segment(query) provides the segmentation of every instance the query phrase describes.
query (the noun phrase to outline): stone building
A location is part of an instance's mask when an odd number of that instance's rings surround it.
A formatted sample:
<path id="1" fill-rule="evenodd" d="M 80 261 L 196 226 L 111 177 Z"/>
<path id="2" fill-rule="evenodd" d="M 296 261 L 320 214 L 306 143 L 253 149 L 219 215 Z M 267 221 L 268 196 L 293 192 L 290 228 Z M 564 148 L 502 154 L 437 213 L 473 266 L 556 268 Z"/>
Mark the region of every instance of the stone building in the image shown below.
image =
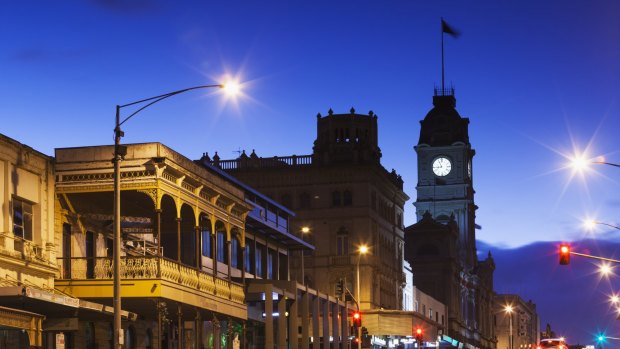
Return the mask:
<path id="1" fill-rule="evenodd" d="M 290 276 L 290 257 L 293 251 L 304 250 L 312 251 L 315 247 L 289 231 L 293 212 L 215 167 L 198 164 L 160 143 L 127 144 L 127 154 L 121 164 L 121 226 L 123 243 L 121 261 L 121 285 L 122 307 L 136 314 L 137 318 L 122 322 L 126 349 L 183 349 L 196 348 L 215 349 L 284 347 L 290 343 L 339 344 L 348 338 L 348 307 L 344 302 L 292 280 Z M 73 297 L 112 306 L 112 219 L 113 191 L 112 146 L 56 148 L 56 229 L 60 235 L 58 275 L 54 286 L 58 290 Z M 108 347 L 112 338 L 110 321 L 79 318 L 80 328 L 69 342 L 77 348 Z"/>
<path id="2" fill-rule="evenodd" d="M 447 306 L 448 312 L 446 339 L 469 348 L 495 348 L 495 339 L 493 331 L 493 274 L 495 265 L 490 255 L 484 261 L 478 259 L 475 241 L 475 212 L 477 208 L 474 201 L 473 174 L 473 158 L 475 154 L 469 141 L 468 129 L 469 119 L 461 117 L 456 110 L 455 91 L 451 90 L 436 90 L 433 99 L 433 108 L 421 122 L 419 142 L 416 146 L 418 174 L 416 208 L 417 223 L 405 228 L 405 257 L 412 265 L 415 286 Z"/>
<path id="3" fill-rule="evenodd" d="M 309 227 L 309 233 L 302 237 L 313 243 L 317 249 L 305 252 L 305 282 L 318 290 L 334 295 L 337 282 L 341 279 L 346 279 L 346 287 L 360 303 L 360 309 L 402 309 L 403 303 L 402 298 L 405 281 L 403 270 L 403 208 L 408 197 L 403 191 L 403 180 L 393 171 L 388 171 L 380 164 L 381 152 L 378 145 L 377 116 L 371 111 L 367 115 L 357 114 L 353 108 L 348 114 L 335 114 L 330 110 L 327 116 L 317 115 L 317 135 L 311 155 L 260 157 L 253 151 L 249 156 L 243 152 L 239 158 L 232 160 L 222 160 L 215 154 L 212 159 L 206 154 L 200 161 L 221 168 L 289 208 L 295 210 L 296 216 L 292 221 L 292 230 L 301 236 L 302 227 Z M 294 264 L 295 279 L 301 280 L 301 258 L 297 257 Z M 363 245 L 369 247 L 369 254 L 361 255 L 358 248 Z M 357 294 L 357 283 L 358 265 L 359 269 L 361 296 Z"/>
<path id="4" fill-rule="evenodd" d="M 540 341 L 540 323 L 535 304 L 530 300 L 526 302 L 520 296 L 513 294 L 496 294 L 494 306 L 494 317 L 495 331 L 497 338 L 497 349 L 512 349 L 535 348 Z"/>

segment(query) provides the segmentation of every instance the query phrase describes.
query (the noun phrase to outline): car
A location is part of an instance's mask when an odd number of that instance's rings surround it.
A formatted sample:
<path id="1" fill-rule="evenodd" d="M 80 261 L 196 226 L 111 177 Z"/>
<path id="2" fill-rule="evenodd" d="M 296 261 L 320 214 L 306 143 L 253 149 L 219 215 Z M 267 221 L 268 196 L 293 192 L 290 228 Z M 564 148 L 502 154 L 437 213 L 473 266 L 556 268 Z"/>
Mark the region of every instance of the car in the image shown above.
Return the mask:
<path id="1" fill-rule="evenodd" d="M 546 339 L 542 339 L 540 343 L 538 344 L 537 349 L 566 349 L 568 348 L 566 343 L 565 342 L 564 338 L 550 338 Z"/>

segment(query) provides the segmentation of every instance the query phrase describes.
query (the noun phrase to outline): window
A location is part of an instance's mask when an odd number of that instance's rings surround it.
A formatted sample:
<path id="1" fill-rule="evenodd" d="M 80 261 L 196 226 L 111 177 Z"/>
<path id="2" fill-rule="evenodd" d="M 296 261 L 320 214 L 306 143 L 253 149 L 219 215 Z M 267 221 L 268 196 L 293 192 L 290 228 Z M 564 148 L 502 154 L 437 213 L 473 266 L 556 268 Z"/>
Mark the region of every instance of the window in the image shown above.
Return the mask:
<path id="1" fill-rule="evenodd" d="M 432 308 L 429 308 L 429 315 L 428 313 L 429 319 L 431 319 L 432 321 L 433 317 L 433 312 Z"/>
<path id="2" fill-rule="evenodd" d="M 342 227 L 338 230 L 337 235 L 337 254 L 340 255 L 348 255 L 349 251 L 348 250 L 348 233 L 346 229 L 347 228 Z"/>
<path id="3" fill-rule="evenodd" d="M 267 256 L 267 279 L 273 279 L 274 273 L 273 274 L 274 266 L 274 254 L 268 251 Z"/>
<path id="4" fill-rule="evenodd" d="M 256 276 L 261 277 L 263 276 L 263 270 L 262 265 L 263 267 L 262 260 L 263 255 L 262 257 L 263 248 L 262 246 L 257 244 L 255 254 L 255 260 Z"/>
<path id="5" fill-rule="evenodd" d="M 226 261 L 226 257 L 225 248 L 226 250 L 225 241 L 225 236 L 223 232 L 217 232 L 217 261 L 220 262 L 228 262 Z"/>
<path id="6" fill-rule="evenodd" d="M 211 238 L 211 234 L 210 230 L 206 227 L 202 227 L 201 237 L 202 241 L 202 256 L 208 257 L 211 258 L 212 256 Z"/>
<path id="7" fill-rule="evenodd" d="M 332 206 L 340 206 L 341 204 L 341 193 L 338 191 L 333 191 L 332 194 Z"/>
<path id="8" fill-rule="evenodd" d="M 93 322 L 87 322 L 84 329 L 85 331 L 85 349 L 95 349 L 96 347 L 95 332 L 95 326 Z"/>
<path id="9" fill-rule="evenodd" d="M 33 237 L 32 214 L 32 204 L 26 202 L 16 198 L 13 198 L 13 232 L 14 236 L 20 237 L 26 240 L 32 241 Z"/>
<path id="10" fill-rule="evenodd" d="M 345 190 L 343 194 L 343 205 L 346 206 L 351 206 L 352 204 L 352 192 L 348 190 Z"/>
<path id="11" fill-rule="evenodd" d="M 252 272 L 251 267 L 252 263 L 251 254 L 251 246 L 246 240 L 245 253 L 245 271 L 250 273 Z"/>
<path id="12" fill-rule="evenodd" d="M 238 268 L 241 263 L 239 263 L 239 258 L 240 254 L 239 252 L 240 246 L 239 241 L 235 238 L 233 238 L 231 244 L 231 267 Z"/>

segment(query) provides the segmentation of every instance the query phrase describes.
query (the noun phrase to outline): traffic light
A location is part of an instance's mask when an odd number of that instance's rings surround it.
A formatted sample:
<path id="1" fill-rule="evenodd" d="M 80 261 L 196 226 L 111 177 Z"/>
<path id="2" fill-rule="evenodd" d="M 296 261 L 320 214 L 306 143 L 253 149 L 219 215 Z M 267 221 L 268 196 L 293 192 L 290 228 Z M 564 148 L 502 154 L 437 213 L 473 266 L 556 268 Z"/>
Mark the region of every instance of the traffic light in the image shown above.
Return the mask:
<path id="1" fill-rule="evenodd" d="M 562 244 L 560 245 L 559 254 L 559 264 L 562 265 L 568 265 L 570 262 L 570 248 L 569 244 Z"/>
<path id="2" fill-rule="evenodd" d="M 352 316 L 352 321 L 355 327 L 360 328 L 362 323 L 362 317 L 360 312 L 359 311 L 355 311 Z"/>
<path id="3" fill-rule="evenodd" d="M 415 332 L 415 338 L 420 344 L 423 340 L 423 332 L 421 328 L 417 328 Z"/>
<path id="4" fill-rule="evenodd" d="M 340 299 L 342 299 L 342 296 L 344 292 L 344 281 L 343 279 L 339 279 L 337 282 L 336 287 L 336 297 Z"/>

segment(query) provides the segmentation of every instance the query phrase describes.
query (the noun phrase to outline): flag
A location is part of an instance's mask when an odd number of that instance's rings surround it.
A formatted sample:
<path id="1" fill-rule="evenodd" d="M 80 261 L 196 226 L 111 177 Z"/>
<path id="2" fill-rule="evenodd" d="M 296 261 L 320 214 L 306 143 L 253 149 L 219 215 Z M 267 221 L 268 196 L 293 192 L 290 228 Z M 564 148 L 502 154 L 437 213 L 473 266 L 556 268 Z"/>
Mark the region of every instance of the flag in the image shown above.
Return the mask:
<path id="1" fill-rule="evenodd" d="M 460 32 L 449 26 L 443 19 L 441 19 L 442 29 L 442 33 L 446 33 L 456 38 L 457 37 L 460 35 Z"/>

